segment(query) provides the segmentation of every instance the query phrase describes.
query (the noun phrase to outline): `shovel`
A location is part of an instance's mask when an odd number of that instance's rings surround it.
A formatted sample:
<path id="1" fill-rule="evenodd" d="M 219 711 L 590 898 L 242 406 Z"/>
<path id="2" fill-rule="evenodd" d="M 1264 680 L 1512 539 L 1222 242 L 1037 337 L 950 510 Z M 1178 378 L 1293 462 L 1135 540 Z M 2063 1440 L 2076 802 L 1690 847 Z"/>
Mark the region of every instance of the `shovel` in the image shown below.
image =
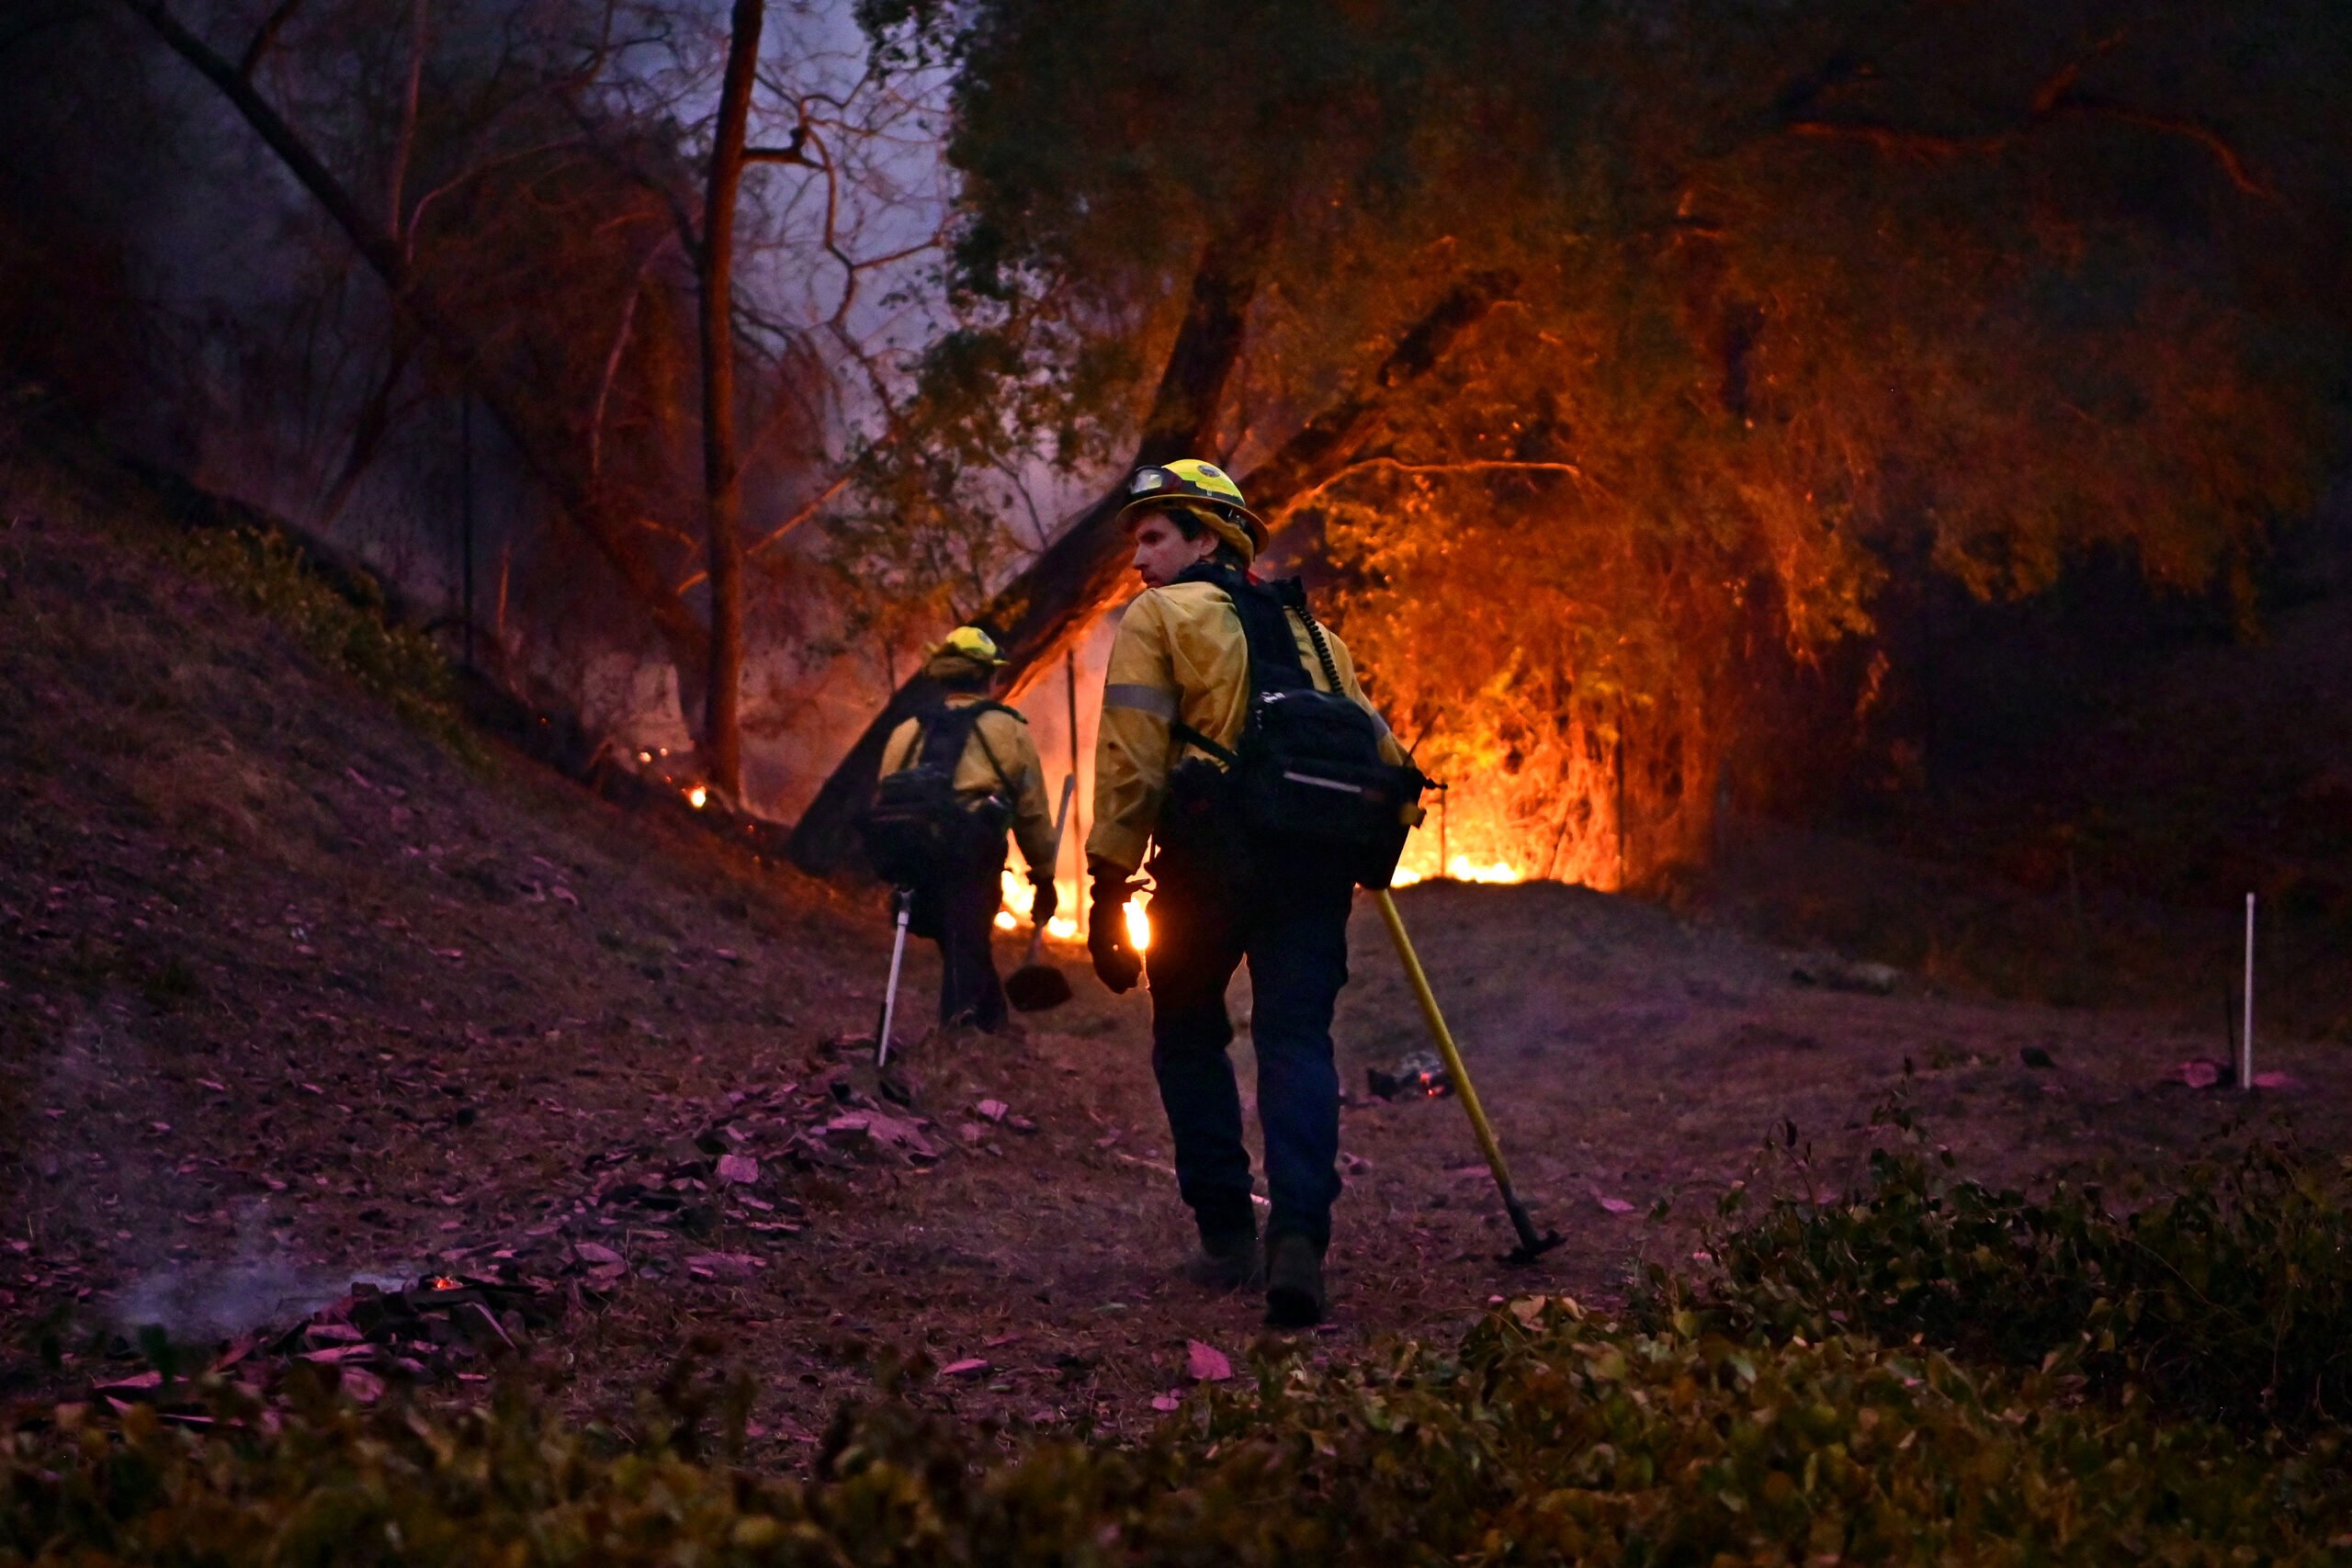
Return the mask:
<path id="1" fill-rule="evenodd" d="M 1071 999 L 1072 992 L 1069 979 L 1057 967 L 1039 963 L 1046 931 L 1044 922 L 1036 922 L 1023 964 L 1007 978 L 1003 988 L 1012 1009 L 1023 1012 L 1044 1011 Z M 1048 864 L 1058 868 L 1058 852 L 1076 788 L 1076 774 L 1067 775 L 1055 825 L 1055 853 Z"/>
<path id="2" fill-rule="evenodd" d="M 897 987 L 899 982 L 910 914 L 911 891 L 902 887 L 896 890 L 896 931 L 886 991 L 876 1032 L 877 1045 L 876 1062 L 877 1071 L 887 1065 Z"/>
<path id="3" fill-rule="evenodd" d="M 1563 1244 L 1559 1233 L 1538 1234 L 1524 1205 L 1516 1197 L 1498 1142 L 1486 1115 L 1388 890 L 1376 890 L 1374 896 L 1417 997 L 1425 1020 L 1442 1057 L 1451 1082 L 1473 1124 L 1475 1134 L 1496 1181 L 1520 1245 L 1500 1259 L 1507 1264 L 1520 1267 L 1533 1263 L 1541 1255 Z"/>

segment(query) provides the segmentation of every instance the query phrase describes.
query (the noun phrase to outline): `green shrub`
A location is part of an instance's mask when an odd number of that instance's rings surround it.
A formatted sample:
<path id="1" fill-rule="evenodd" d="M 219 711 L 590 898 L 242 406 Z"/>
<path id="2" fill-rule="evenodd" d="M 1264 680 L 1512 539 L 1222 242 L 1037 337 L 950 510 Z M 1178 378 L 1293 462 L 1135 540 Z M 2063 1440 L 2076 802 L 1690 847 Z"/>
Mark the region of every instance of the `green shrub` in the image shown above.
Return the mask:
<path id="1" fill-rule="evenodd" d="M 425 634 L 388 621 L 378 586 L 363 574 L 356 574 L 346 592 L 314 571 L 297 547 L 281 534 L 245 524 L 192 529 L 172 536 L 168 550 L 181 565 L 231 592 L 249 607 L 284 626 L 315 658 L 390 703 L 401 716 L 472 759 L 480 749 L 456 706 L 453 673 L 447 660 Z"/>
<path id="2" fill-rule="evenodd" d="M 1720 1274 L 1690 1299 L 1708 1325 L 1742 1338 L 1863 1333 L 1894 1341 L 1914 1338 L 1974 1358 L 2076 1372 L 2110 1398 L 2143 1391 L 2174 1412 L 2247 1426 L 2311 1424 L 2352 1407 L 2352 1227 L 2341 1172 L 2309 1165 L 2282 1145 L 2258 1144 L 2230 1158 L 2192 1161 L 2175 1193 L 2125 1215 L 2109 1211 L 2098 1187 L 2059 1183 L 2041 1200 L 1952 1176 L 1950 1156 L 1928 1153 L 1899 1105 L 1887 1115 L 1914 1137 L 1905 1146 L 1873 1152 L 1867 1186 L 1831 1203 L 1777 1198 L 1757 1218 L 1710 1239 Z M 1655 1275 L 1656 1302 L 1672 1306 L 1681 1287 Z"/>
<path id="3" fill-rule="evenodd" d="M 1491 1315 L 1451 1354 L 1397 1343 L 1328 1373 L 1288 1361 L 1260 1362 L 1255 1384 L 1200 1398 L 1132 1450 L 1043 1440 L 1008 1457 L 970 1427 L 888 1404 L 837 1422 L 807 1483 L 758 1475 L 726 1458 L 702 1458 L 705 1412 L 657 1417 L 638 1444 L 560 1423 L 518 1391 L 488 1411 L 435 1415 L 400 1403 L 368 1413 L 313 1394 L 266 1429 L 254 1411 L 221 1404 L 231 1427 L 178 1430 L 138 1409 L 109 1432 L 86 1420 L 17 1429 L 0 1450 L 0 1562 L 580 1564 L 1357 1563 L 1964 1562 L 1987 1563 L 2324 1562 L 2352 1545 L 2352 1496 L 2332 1429 L 2294 1451 L 2278 1436 L 2250 1443 L 2215 1427 L 2068 1402 L 2064 1384 L 2038 1372 L 1972 1374 L 1940 1354 L 1850 1340 L 1753 1347 L 1682 1324 L 1646 1337 L 1586 1319 L 1566 1303 L 1528 1300 Z"/>

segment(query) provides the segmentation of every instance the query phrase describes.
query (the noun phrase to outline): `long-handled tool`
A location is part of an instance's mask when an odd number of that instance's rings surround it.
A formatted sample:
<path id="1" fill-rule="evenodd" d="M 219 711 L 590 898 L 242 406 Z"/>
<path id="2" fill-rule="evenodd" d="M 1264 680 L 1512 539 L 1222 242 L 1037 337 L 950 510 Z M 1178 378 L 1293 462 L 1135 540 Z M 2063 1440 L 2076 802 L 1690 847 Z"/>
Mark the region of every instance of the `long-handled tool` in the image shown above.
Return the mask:
<path id="1" fill-rule="evenodd" d="M 1478 1142 L 1494 1177 L 1520 1245 L 1501 1259 L 1514 1266 L 1531 1265 L 1543 1254 L 1563 1244 L 1558 1232 L 1539 1235 L 1525 1207 L 1515 1195 L 1504 1156 L 1388 890 L 1383 889 L 1374 892 L 1374 898 L 1414 989 L 1424 1018 L 1442 1058 L 1451 1081 L 1470 1119 Z"/>
<path id="2" fill-rule="evenodd" d="M 896 992 L 899 982 L 910 915 L 911 891 L 902 887 L 896 890 L 896 931 L 885 996 L 876 1031 L 877 1045 L 876 1062 L 877 1070 L 886 1065 L 890 1043 L 890 1032 L 894 1015 Z"/>
<path id="3" fill-rule="evenodd" d="M 1039 963 L 1046 931 L 1044 921 L 1035 923 L 1032 939 L 1023 964 L 1005 980 L 1004 988 L 1009 1003 L 1016 1011 L 1030 1012 L 1046 1010 L 1071 999 L 1072 993 L 1069 979 L 1057 967 Z M 1046 865 L 1049 878 L 1058 867 L 1058 852 L 1070 811 L 1077 781 L 1074 772 L 1066 777 L 1055 825 L 1054 853 Z"/>

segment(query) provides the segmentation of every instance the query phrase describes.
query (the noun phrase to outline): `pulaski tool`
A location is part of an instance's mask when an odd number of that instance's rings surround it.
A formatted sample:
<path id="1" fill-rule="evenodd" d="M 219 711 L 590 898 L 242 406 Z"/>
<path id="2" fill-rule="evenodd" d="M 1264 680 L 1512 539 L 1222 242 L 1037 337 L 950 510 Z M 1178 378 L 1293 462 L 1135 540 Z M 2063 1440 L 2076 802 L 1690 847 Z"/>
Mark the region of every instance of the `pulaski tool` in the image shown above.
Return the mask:
<path id="1" fill-rule="evenodd" d="M 1043 921 L 1035 923 L 1032 939 L 1023 964 L 1005 979 L 1004 988 L 1009 1003 L 1016 1011 L 1031 1012 L 1046 1010 L 1070 1000 L 1072 993 L 1069 979 L 1057 967 L 1039 963 L 1046 927 Z M 1060 846 L 1070 811 L 1077 782 L 1074 773 L 1066 777 L 1055 824 L 1053 868 L 1058 869 Z"/>
<path id="2" fill-rule="evenodd" d="M 1556 1231 L 1539 1235 L 1525 1207 L 1516 1196 L 1501 1149 L 1388 890 L 1375 889 L 1374 896 L 1413 988 L 1425 1021 L 1442 1058 L 1451 1083 L 1470 1119 L 1476 1135 L 1498 1188 L 1519 1245 L 1500 1260 L 1514 1267 L 1532 1264 L 1543 1254 L 1561 1245 L 1563 1238 Z"/>

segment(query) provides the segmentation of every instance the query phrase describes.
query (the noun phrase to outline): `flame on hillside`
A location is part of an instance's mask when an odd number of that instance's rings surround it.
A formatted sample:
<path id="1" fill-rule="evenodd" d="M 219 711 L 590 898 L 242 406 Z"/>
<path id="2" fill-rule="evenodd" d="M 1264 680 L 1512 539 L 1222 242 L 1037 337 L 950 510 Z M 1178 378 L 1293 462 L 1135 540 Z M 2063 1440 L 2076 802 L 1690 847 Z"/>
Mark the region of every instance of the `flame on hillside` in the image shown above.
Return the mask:
<path id="1" fill-rule="evenodd" d="M 1010 931 L 1027 929 L 1034 895 L 1033 886 L 1025 875 L 1008 865 L 1002 873 L 1002 903 L 993 920 L 998 929 Z M 1076 884 L 1066 877 L 1057 878 L 1057 913 L 1046 924 L 1048 940 L 1069 942 L 1079 939 L 1079 927 L 1075 913 L 1081 895 Z"/>
<path id="2" fill-rule="evenodd" d="M 1489 862 L 1481 862 L 1466 854 L 1457 853 L 1450 857 L 1442 874 L 1456 882 L 1513 886 L 1532 879 L 1533 874 L 1507 859 Z M 1438 876 L 1433 848 L 1424 866 L 1416 866 L 1409 852 L 1396 873 L 1391 886 L 1404 887 Z"/>
<path id="3" fill-rule="evenodd" d="M 1034 892 L 1027 877 L 1008 865 L 1002 873 L 1002 901 L 993 921 L 997 929 L 1007 931 L 1027 930 Z M 1076 914 L 1085 895 L 1078 884 L 1066 877 L 1057 878 L 1057 913 L 1046 924 L 1049 941 L 1076 943 L 1081 934 Z M 1144 908 L 1149 898 L 1148 890 L 1138 892 L 1125 908 L 1130 943 L 1140 953 L 1149 946 L 1149 923 Z"/>

